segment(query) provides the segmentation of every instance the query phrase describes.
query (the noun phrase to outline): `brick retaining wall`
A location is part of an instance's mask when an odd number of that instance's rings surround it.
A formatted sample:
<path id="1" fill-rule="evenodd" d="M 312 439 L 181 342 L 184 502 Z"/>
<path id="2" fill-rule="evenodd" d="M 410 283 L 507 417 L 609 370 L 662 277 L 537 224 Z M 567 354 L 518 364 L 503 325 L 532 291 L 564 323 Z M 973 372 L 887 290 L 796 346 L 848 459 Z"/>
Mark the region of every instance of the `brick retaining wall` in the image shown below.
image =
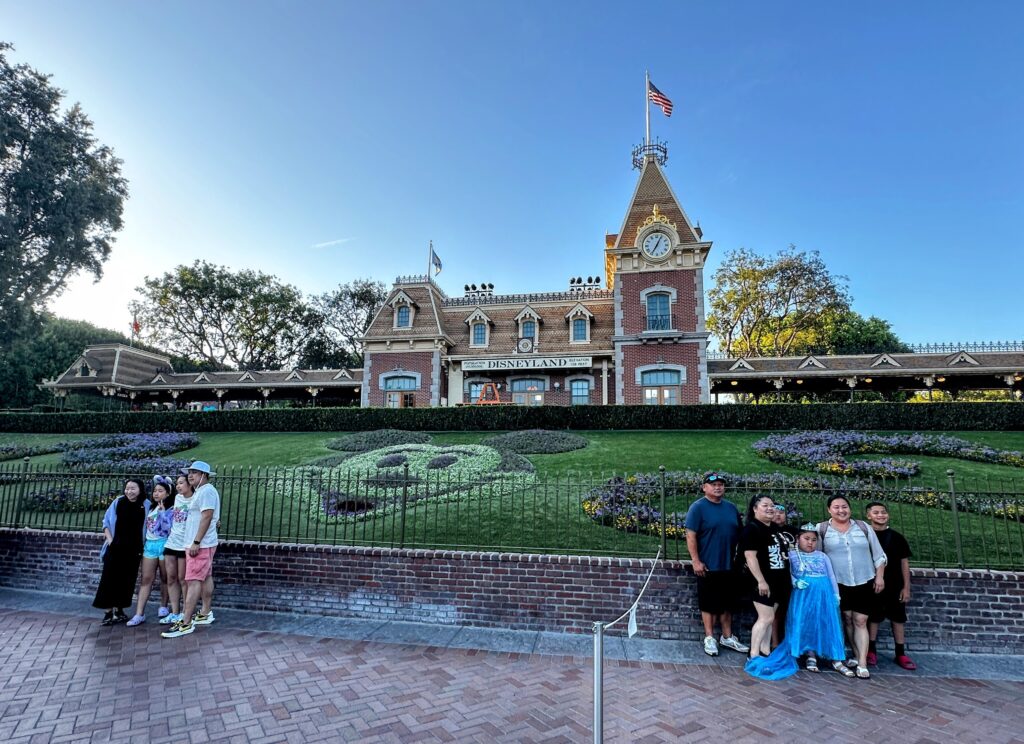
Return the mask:
<path id="1" fill-rule="evenodd" d="M 221 545 L 215 561 L 216 606 L 461 625 L 590 633 L 594 619 L 613 620 L 632 603 L 649 570 L 651 561 L 601 557 L 559 556 L 229 542 Z M 907 642 L 913 649 L 1024 654 L 1024 574 L 981 570 L 914 569 Z M 99 534 L 49 531 L 0 529 L 0 586 L 85 595 L 94 593 L 99 574 Z M 642 635 L 651 638 L 700 640 L 694 581 L 688 562 L 666 561 L 656 571 L 637 619 Z M 750 624 L 740 623 L 745 638 Z"/>

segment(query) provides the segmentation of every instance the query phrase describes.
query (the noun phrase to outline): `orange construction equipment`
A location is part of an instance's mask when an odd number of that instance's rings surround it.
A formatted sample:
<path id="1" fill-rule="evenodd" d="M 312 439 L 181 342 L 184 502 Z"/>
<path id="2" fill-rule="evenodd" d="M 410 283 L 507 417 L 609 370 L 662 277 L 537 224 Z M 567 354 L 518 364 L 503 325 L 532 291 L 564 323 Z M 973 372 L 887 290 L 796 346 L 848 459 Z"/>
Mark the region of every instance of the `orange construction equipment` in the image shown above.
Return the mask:
<path id="1" fill-rule="evenodd" d="M 496 383 L 485 383 L 482 388 L 479 396 L 475 403 L 477 405 L 481 405 L 498 404 L 503 403 L 501 402 Z"/>

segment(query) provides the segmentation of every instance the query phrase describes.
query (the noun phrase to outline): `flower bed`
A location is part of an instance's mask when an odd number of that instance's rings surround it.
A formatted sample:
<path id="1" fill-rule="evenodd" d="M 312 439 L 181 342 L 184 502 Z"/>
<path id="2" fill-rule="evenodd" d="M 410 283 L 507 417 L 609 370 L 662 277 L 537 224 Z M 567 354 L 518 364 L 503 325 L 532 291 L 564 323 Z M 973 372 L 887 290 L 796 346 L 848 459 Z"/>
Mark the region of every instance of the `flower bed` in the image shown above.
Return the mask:
<path id="1" fill-rule="evenodd" d="M 741 501 L 758 492 L 763 492 L 787 506 L 787 522 L 798 525 L 804 516 L 797 503 L 819 502 L 824 516 L 824 503 L 830 495 L 839 494 L 854 502 L 880 501 L 949 510 L 953 507 L 949 492 L 918 486 L 894 488 L 878 480 L 861 478 L 791 475 L 768 473 L 741 475 L 721 473 L 730 485 L 732 497 L 742 491 Z M 639 473 L 627 477 L 617 476 L 591 491 L 582 502 L 583 510 L 594 521 L 623 531 L 656 535 L 661 535 L 660 479 L 657 475 Z M 1024 502 L 1006 493 L 957 493 L 956 502 L 958 511 L 992 516 L 1013 521 L 1024 521 Z M 694 500 L 699 497 L 703 472 L 665 472 L 666 498 L 692 494 Z M 685 514 L 666 513 L 665 524 L 666 537 L 683 540 Z M 745 506 L 737 504 L 742 513 Z"/>
<path id="2" fill-rule="evenodd" d="M 350 453 L 360 453 L 403 444 L 427 444 L 431 439 L 431 435 L 425 432 L 417 432 L 394 429 L 382 429 L 372 431 L 358 432 L 329 440 L 325 445 L 329 449 Z"/>
<path id="3" fill-rule="evenodd" d="M 1001 450 L 949 436 L 920 434 L 894 434 L 880 435 L 849 431 L 824 430 L 771 435 L 754 443 L 753 448 L 758 455 L 776 463 L 828 474 L 861 476 L 906 477 L 918 475 L 919 463 L 910 460 L 887 458 L 875 460 L 846 460 L 847 455 L 872 453 L 889 454 L 911 454 L 948 457 L 1024 468 L 1024 453 Z"/>
<path id="4" fill-rule="evenodd" d="M 24 508 L 30 511 L 56 513 L 73 513 L 103 510 L 107 508 L 113 498 L 122 492 L 117 488 L 103 489 L 99 492 L 84 492 L 80 486 L 72 482 L 67 482 L 41 490 L 33 490 L 26 494 Z"/>
<path id="5" fill-rule="evenodd" d="M 308 504 L 311 516 L 321 522 L 366 520 L 403 508 L 414 508 L 429 500 L 448 501 L 461 498 L 507 496 L 534 481 L 533 466 L 522 457 L 481 445 L 455 445 L 443 447 L 426 444 L 399 444 L 355 455 L 332 467 L 305 467 L 297 469 L 300 477 L 278 483 L 278 490 L 288 498 L 300 498 Z"/>
<path id="6" fill-rule="evenodd" d="M 65 443 L 61 442 L 58 442 L 46 445 L 31 445 L 9 444 L 0 443 L 0 461 L 19 459 L 25 457 L 31 457 L 59 452 L 64 448 Z"/>
<path id="7" fill-rule="evenodd" d="M 128 472 L 144 474 L 163 473 L 174 473 L 188 465 L 189 461 L 166 457 L 174 453 L 198 446 L 200 440 L 193 434 L 165 432 L 149 434 L 122 434 L 91 438 L 65 443 L 61 463 L 69 469 L 81 472 Z"/>
<path id="8" fill-rule="evenodd" d="M 488 437 L 480 441 L 482 445 L 493 447 L 497 449 L 522 454 L 553 454 L 573 451 L 587 446 L 588 440 L 581 436 L 565 431 L 551 431 L 540 429 L 517 431 Z"/>

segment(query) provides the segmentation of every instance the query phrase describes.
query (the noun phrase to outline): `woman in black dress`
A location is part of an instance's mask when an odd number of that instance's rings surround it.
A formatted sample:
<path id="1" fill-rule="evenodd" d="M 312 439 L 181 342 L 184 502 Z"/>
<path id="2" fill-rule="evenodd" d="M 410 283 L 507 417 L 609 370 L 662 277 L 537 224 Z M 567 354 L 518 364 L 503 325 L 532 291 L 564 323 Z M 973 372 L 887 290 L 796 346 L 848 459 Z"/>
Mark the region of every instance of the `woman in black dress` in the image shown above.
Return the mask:
<path id="1" fill-rule="evenodd" d="M 775 614 L 780 605 L 785 606 L 788 602 L 791 586 L 790 574 L 788 564 L 788 543 L 778 527 L 773 524 L 774 504 L 771 497 L 756 495 L 751 499 L 747 512 L 746 524 L 739 535 L 738 548 L 747 569 L 746 590 L 745 598 L 753 602 L 758 617 L 751 630 L 750 657 L 769 656 L 772 626 Z"/>
<path id="2" fill-rule="evenodd" d="M 106 611 L 101 625 L 108 626 L 128 621 L 122 608 L 131 605 L 139 570 L 143 550 L 145 517 L 149 506 L 144 481 L 130 477 L 125 483 L 123 495 L 118 497 L 112 502 L 103 519 L 105 541 L 101 553 L 103 568 L 93 606 Z"/>

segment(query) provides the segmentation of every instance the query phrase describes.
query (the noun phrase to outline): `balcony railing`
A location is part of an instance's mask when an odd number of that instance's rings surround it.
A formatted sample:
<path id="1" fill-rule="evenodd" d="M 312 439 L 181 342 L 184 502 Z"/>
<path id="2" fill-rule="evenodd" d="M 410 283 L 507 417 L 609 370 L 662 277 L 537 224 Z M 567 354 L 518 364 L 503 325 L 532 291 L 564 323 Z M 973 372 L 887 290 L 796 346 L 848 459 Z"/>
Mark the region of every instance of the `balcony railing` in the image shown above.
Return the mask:
<path id="1" fill-rule="evenodd" d="M 646 331 L 665 331 L 674 329 L 674 316 L 666 314 L 662 315 L 648 315 L 646 319 Z"/>

